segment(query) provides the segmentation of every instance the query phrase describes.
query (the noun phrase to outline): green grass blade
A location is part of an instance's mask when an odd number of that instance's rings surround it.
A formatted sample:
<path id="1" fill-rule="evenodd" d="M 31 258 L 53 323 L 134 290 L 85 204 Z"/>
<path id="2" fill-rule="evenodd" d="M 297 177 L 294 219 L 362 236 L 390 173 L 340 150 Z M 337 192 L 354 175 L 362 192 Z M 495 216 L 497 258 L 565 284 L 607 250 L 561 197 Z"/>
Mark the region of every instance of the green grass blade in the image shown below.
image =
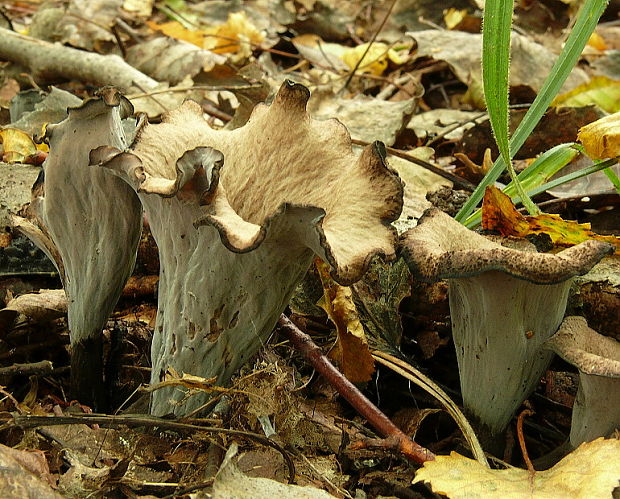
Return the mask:
<path id="1" fill-rule="evenodd" d="M 614 186 L 614 187 L 619 194 L 620 194 L 620 180 L 614 171 L 608 168 L 604 170 L 604 171 L 608 178 Z"/>
<path id="2" fill-rule="evenodd" d="M 498 0 L 485 3 L 482 36 L 482 73 L 484 93 L 487 109 L 494 136 L 500 153 L 506 162 L 510 161 L 509 125 L 509 103 L 508 99 L 509 85 L 510 44 L 513 8 L 513 0 Z"/>
<path id="3" fill-rule="evenodd" d="M 587 176 L 602 170 L 606 170 L 618 162 L 618 158 L 614 158 L 595 162 L 592 166 L 590 166 L 552 180 L 536 188 L 529 192 L 530 196 L 534 196 L 541 193 L 573 180 Z M 517 198 L 515 203 L 519 203 L 520 200 Z"/>
<path id="4" fill-rule="evenodd" d="M 580 152 L 574 143 L 565 143 L 554 147 L 541 155 L 526 169 L 519 174 L 518 178 L 521 185 L 526 192 L 530 195 L 541 185 L 548 181 L 554 175 L 575 158 Z M 517 191 L 515 184 L 512 182 L 503 189 L 504 193 L 510 196 L 515 204 L 521 199 L 520 195 Z M 472 227 L 481 223 L 481 209 L 477 209 L 464 223 L 467 227 Z"/>
<path id="5" fill-rule="evenodd" d="M 556 61 L 540 92 L 512 137 L 510 144 L 512 155 L 516 154 L 539 121 L 552 101 L 558 93 L 577 61 L 607 4 L 607 0 L 585 0 L 579 12 L 575 23 L 560 55 Z M 463 222 L 473 211 L 482 199 L 486 186 L 493 184 L 506 168 L 506 163 L 501 155 L 456 216 L 457 220 Z"/>
<path id="6" fill-rule="evenodd" d="M 539 211 L 520 185 L 513 167 L 511 160 L 509 134 L 509 75 L 512 17 L 514 6 L 513 0 L 498 0 L 485 3 L 482 36 L 482 75 L 485 101 L 492 129 L 500 154 L 507 166 L 512 180 L 517 190 L 523 199 L 526 207 L 530 213 L 535 214 Z"/>

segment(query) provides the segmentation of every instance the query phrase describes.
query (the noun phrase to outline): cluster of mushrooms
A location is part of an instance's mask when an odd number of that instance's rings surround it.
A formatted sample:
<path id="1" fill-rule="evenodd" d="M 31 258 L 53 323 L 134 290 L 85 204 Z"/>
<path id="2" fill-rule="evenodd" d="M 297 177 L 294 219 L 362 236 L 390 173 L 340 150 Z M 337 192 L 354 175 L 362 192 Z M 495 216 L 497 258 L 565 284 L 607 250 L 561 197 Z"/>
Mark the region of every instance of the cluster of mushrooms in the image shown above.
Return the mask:
<path id="1" fill-rule="evenodd" d="M 586 273 L 613 248 L 608 243 L 588 241 L 553 255 L 505 247 L 466 228 L 439 210 L 431 209 L 400 240 L 392 224 L 401 215 L 404 185 L 387 164 L 382 143 L 374 143 L 355 155 L 347 129 L 336 120 L 317 121 L 305 111 L 310 92 L 301 85 L 285 81 L 270 105 L 258 104 L 245 126 L 232 130 L 213 130 L 203 118 L 199 105 L 188 101 L 157 124 L 132 120 L 133 108 L 115 89 L 107 88 L 69 113 L 64 121 L 47 129 L 50 152 L 42 177 L 35 186 L 27 217 L 15 223 L 55 261 L 68 297 L 74 395 L 96 406 L 103 404 L 101 331 L 133 267 L 144 215 L 158 246 L 161 264 L 157 317 L 152 345 L 152 384 L 162 381 L 170 369 L 228 383 L 233 375 L 265 343 L 299 281 L 317 255 L 331 266 L 333 279 L 346 286 L 359 280 L 377 254 L 389 262 L 401 251 L 416 278 L 432 281 L 448 278 L 450 308 L 464 404 L 471 415 L 492 434 L 501 434 L 522 402 L 533 392 L 555 352 L 580 368 L 581 382 L 573 419 L 572 445 L 605 434 L 620 423 L 620 414 L 604 408 L 603 386 L 619 395 L 620 357 L 618 342 L 595 334 L 580 317 L 563 320 L 572 277 Z M 185 415 L 200 408 L 209 397 L 204 393 L 188 397 L 186 391 L 172 386 L 152 392 L 150 413 Z"/>

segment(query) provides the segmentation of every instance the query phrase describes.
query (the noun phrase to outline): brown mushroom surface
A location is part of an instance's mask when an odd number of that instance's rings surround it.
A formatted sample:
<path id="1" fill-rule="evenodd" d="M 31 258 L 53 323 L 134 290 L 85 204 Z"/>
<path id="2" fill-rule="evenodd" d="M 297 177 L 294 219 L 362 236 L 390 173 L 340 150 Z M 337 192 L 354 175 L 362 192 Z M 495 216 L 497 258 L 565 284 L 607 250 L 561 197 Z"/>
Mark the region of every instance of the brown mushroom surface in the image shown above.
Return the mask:
<path id="1" fill-rule="evenodd" d="M 552 350 L 565 360 L 579 369 L 579 386 L 573 409 L 570 436 L 570 444 L 574 449 L 584 442 L 609 435 L 614 429 L 620 428 L 620 343 L 612 338 L 601 335 L 589 327 L 584 317 L 572 316 L 565 318 L 557 332 L 545 343 L 545 347 Z"/>
<path id="2" fill-rule="evenodd" d="M 613 251 L 610 244 L 591 240 L 556 254 L 543 254 L 504 247 L 466 228 L 438 209 L 429 209 L 416 226 L 401 237 L 403 254 L 416 278 L 430 282 L 449 278 L 449 302 L 464 405 L 493 436 L 503 431 L 516 410 L 535 388 L 551 358 L 551 354 L 541 348 L 543 344 L 557 329 L 565 312 L 571 277 L 585 273 L 605 255 Z"/>
<path id="3" fill-rule="evenodd" d="M 165 117 L 160 125 L 145 124 L 129 152 L 104 147 L 92 152 L 91 160 L 116 173 L 138 191 L 160 252 L 161 272 L 158 315 L 152 350 L 152 383 L 161 381 L 170 367 L 179 372 L 215 378 L 223 385 L 260 347 L 269 336 L 292 291 L 309 266 L 315 254 L 331 264 L 333 277 L 342 285 L 358 281 L 375 254 L 394 259 L 396 231 L 390 225 L 401 213 L 403 188 L 398 176 L 387 167 L 382 144 L 376 143 L 366 148 L 358 158 L 351 149 L 351 139 L 345 127 L 336 120 L 319 121 L 311 119 L 305 109 L 310 92 L 301 85 L 285 82 L 270 106 L 258 105 L 246 125 L 233 131 L 212 130 L 204 119 L 199 106 L 189 101 Z M 208 396 L 204 394 L 187 399 L 183 391 L 165 388 L 153 393 L 151 412 L 185 414 L 201 406 Z"/>

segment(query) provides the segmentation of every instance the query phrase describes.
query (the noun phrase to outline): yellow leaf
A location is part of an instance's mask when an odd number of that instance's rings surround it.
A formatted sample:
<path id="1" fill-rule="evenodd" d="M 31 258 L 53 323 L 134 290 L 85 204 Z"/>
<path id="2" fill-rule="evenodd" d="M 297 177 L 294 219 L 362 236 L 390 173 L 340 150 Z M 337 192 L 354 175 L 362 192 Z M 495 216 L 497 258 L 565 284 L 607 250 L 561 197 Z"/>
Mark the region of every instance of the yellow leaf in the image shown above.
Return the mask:
<path id="1" fill-rule="evenodd" d="M 252 51 L 252 45 L 258 45 L 264 41 L 264 36 L 248 18 L 245 12 L 241 11 L 240 12 L 230 13 L 226 23 L 205 30 L 204 48 L 220 54 L 234 53 L 240 56 L 246 57 L 250 55 Z"/>
<path id="2" fill-rule="evenodd" d="M 583 127 L 579 130 L 578 139 L 583 145 L 588 156 L 594 159 L 601 159 L 612 158 L 620 155 L 620 113 L 615 113 L 593 122 Z"/>
<path id="3" fill-rule="evenodd" d="M 608 49 L 607 45 L 604 39 L 600 34 L 595 31 L 591 35 L 587 43 L 587 45 L 599 51 L 603 51 Z"/>
<path id="4" fill-rule="evenodd" d="M 162 32 L 164 34 L 172 38 L 189 42 L 202 48 L 204 43 L 205 36 L 205 32 L 200 30 L 190 30 L 186 28 L 177 21 L 172 21 L 159 24 L 151 21 L 147 21 L 147 25 L 153 30 Z"/>
<path id="5" fill-rule="evenodd" d="M 21 130 L 12 128 L 6 128 L 0 131 L 0 141 L 3 145 L 3 150 L 2 159 L 4 162 L 11 163 L 23 162 L 27 157 L 37 152 L 36 146 L 30 136 Z"/>
<path id="6" fill-rule="evenodd" d="M 492 470 L 473 460 L 453 452 L 448 456 L 437 456 L 435 461 L 426 462 L 417 473 L 413 483 L 424 481 L 430 483 L 434 492 L 445 495 L 452 499 L 470 498 L 487 499 L 522 499 L 526 498 L 545 499 L 569 498 L 574 499 L 611 499 L 613 489 L 618 486 L 620 478 L 620 441 L 613 439 L 600 439 L 583 444 L 549 470 L 531 473 L 526 470 L 515 468 L 503 470 Z"/>
<path id="7" fill-rule="evenodd" d="M 319 304 L 327 313 L 331 321 L 335 324 L 337 331 L 337 341 L 329 356 L 335 360 L 343 374 L 352 382 L 366 382 L 370 380 L 374 369 L 374 360 L 369 350 L 363 327 L 359 319 L 356 307 L 353 301 L 351 288 L 338 285 L 331 277 L 329 265 L 317 258 L 315 262 L 323 285 L 324 295 Z"/>
<path id="8" fill-rule="evenodd" d="M 590 239 L 603 240 L 616 246 L 615 254 L 620 254 L 620 238 L 613 236 L 605 236 L 594 233 L 589 223 L 581 224 L 577 222 L 563 220 L 559 215 L 551 214 L 543 214 L 536 216 L 523 216 L 516 209 L 510 198 L 499 189 L 493 186 L 486 187 L 483 201 L 482 216 L 482 229 L 496 231 L 505 236 L 525 237 L 530 234 L 547 234 L 555 245 L 566 246 L 572 246 Z"/>
<path id="9" fill-rule="evenodd" d="M 465 18 L 467 15 L 467 9 L 459 10 L 455 8 L 450 8 L 443 11 L 444 17 L 444 21 L 448 29 L 451 30 L 455 29 Z"/>
<path id="10" fill-rule="evenodd" d="M 595 104 L 608 113 L 614 113 L 620 111 L 620 81 L 611 79 L 604 76 L 595 76 L 587 83 L 580 85 L 572 90 L 555 98 L 551 106 L 560 106 L 577 107 Z"/>
<path id="11" fill-rule="evenodd" d="M 362 73 L 368 73 L 377 76 L 382 75 L 388 65 L 388 60 L 398 65 L 404 64 L 407 60 L 409 46 L 399 47 L 403 50 L 397 51 L 384 43 L 378 42 L 374 42 L 370 47 L 365 55 L 364 54 L 368 47 L 369 43 L 362 44 L 352 48 L 345 50 L 341 57 L 344 62 L 348 65 L 350 69 L 355 68 L 359 61 L 362 60 L 358 67 L 358 71 Z M 403 51 L 404 54 L 398 53 Z"/>

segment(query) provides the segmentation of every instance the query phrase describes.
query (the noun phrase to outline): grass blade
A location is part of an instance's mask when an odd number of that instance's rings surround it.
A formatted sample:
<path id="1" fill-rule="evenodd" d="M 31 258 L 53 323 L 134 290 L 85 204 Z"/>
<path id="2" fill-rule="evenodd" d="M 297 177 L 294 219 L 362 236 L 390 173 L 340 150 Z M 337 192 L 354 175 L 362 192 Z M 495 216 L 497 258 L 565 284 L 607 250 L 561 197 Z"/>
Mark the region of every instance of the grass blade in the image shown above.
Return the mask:
<path id="1" fill-rule="evenodd" d="M 516 154 L 542 117 L 549 105 L 558 93 L 577 61 L 607 4 L 607 0 L 585 0 L 579 12 L 575 23 L 560 55 L 556 61 L 540 92 L 512 137 L 510 143 L 511 155 Z M 501 155 L 456 216 L 456 220 L 463 222 L 473 211 L 482 199 L 486 186 L 493 184 L 501 174 L 507 166 Z"/>

